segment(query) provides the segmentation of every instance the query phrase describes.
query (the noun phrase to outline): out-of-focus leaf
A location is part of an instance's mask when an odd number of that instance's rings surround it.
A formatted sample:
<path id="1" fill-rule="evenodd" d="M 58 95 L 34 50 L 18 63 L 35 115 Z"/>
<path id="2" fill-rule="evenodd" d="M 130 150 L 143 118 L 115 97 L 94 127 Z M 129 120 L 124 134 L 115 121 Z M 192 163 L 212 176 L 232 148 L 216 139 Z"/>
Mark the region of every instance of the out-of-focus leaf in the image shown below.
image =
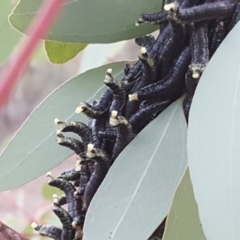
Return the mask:
<path id="1" fill-rule="evenodd" d="M 31 226 L 29 223 L 22 232 L 24 235 L 30 235 L 34 234 L 34 230 L 35 231 Z"/>
<path id="2" fill-rule="evenodd" d="M 198 208 L 194 197 L 193 188 L 191 182 L 189 173 L 189 169 L 187 169 L 180 183 L 174 196 L 174 198 L 169 215 L 168 216 L 164 234 L 163 240 L 171 240 L 175 239 L 184 240 L 206 240 L 199 218 L 198 212 Z"/>
<path id="3" fill-rule="evenodd" d="M 61 64 L 65 63 L 73 58 L 80 52 L 85 49 L 87 45 L 86 44 L 76 43 L 68 43 L 53 41 L 45 41 L 45 48 L 49 61 L 54 64 Z"/>
<path id="4" fill-rule="evenodd" d="M 53 121 L 57 116 L 60 120 L 69 121 L 74 120 L 86 122 L 87 118 L 82 115 L 75 115 L 75 110 L 80 101 L 91 101 L 96 98 L 99 98 L 105 90 L 103 80 L 107 69 L 112 67 L 114 76 L 119 79 L 123 72 L 123 62 L 110 64 L 85 72 L 63 84 L 52 93 L 37 107 L 10 142 L 3 153 L 0 158 L 0 191 L 14 188 L 22 185 L 34 179 L 50 170 L 59 164 L 73 154 L 70 150 L 64 147 L 60 147 L 56 142 L 55 133 L 57 129 L 54 125 Z"/>
<path id="5" fill-rule="evenodd" d="M 45 183 L 42 188 L 42 195 L 45 200 L 47 200 L 52 201 L 53 199 L 53 194 L 58 194 L 56 195 L 60 196 L 64 193 L 62 191 L 57 188 L 55 188 L 51 186 L 48 185 L 48 183 Z"/>
<path id="6" fill-rule="evenodd" d="M 8 1 L 1 1 L 0 6 L 0 33 L 1 37 L 0 46 L 0 64 L 1 64 L 10 56 L 13 51 L 16 44 L 19 40 L 21 38 L 21 34 L 11 27 L 8 21 L 8 16 L 11 12 L 13 8 L 13 5 L 10 0 L 6 0 Z"/>
<path id="7" fill-rule="evenodd" d="M 48 212 L 44 212 L 40 217 L 39 220 L 39 224 L 50 224 L 51 222 L 51 225 L 59 226 L 59 220 L 55 214 L 54 215 L 53 211 L 46 211 Z M 45 239 L 44 237 L 43 239 Z"/>
<path id="8" fill-rule="evenodd" d="M 92 201 L 88 210 L 84 226 L 84 240 L 95 239 L 130 240 L 134 239 L 145 240 L 152 234 L 159 224 L 165 217 L 169 210 L 175 190 L 183 174 L 187 164 L 186 147 L 186 141 L 187 129 L 185 120 L 182 109 L 182 99 L 179 99 L 165 110 L 138 134 L 119 156 L 109 171 L 100 188 L 97 192 Z"/>
<path id="9" fill-rule="evenodd" d="M 240 51 L 236 50 L 240 40 L 240 22 L 228 35 L 212 58 L 202 76 L 198 87 L 195 94 L 190 113 L 189 126 L 188 145 L 189 167 L 195 196 L 199 209 L 200 218 L 207 239 L 221 240 L 225 239 L 232 240 L 240 239 L 240 173 L 240 87 Z"/>
<path id="10" fill-rule="evenodd" d="M 150 13 L 159 11 L 162 7 L 162 0 L 151 0 L 151 4 L 148 0 L 123 0 L 119 1 L 105 0 L 100 1 L 96 0 L 81 1 L 79 0 L 66 0 L 61 13 L 60 14 L 53 27 L 45 39 L 63 42 L 86 43 L 107 43 L 130 39 L 141 36 L 154 31 L 158 27 L 147 24 L 143 24 L 137 28 L 134 23 L 139 19 L 141 13 Z M 24 33 L 28 26 L 31 22 L 43 1 L 44 0 L 21 0 L 10 17 L 11 24 L 20 31 Z"/>

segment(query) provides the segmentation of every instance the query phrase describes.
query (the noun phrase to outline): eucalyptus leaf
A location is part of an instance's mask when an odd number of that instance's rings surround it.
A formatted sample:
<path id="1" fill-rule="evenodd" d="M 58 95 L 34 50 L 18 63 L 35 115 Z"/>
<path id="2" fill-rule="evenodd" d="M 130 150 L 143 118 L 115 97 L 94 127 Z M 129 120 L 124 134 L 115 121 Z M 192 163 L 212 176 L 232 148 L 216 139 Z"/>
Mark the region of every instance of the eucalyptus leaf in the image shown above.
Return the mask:
<path id="1" fill-rule="evenodd" d="M 221 240 L 225 239 L 232 240 L 240 239 L 240 173 L 240 94 L 240 51 L 236 51 L 240 41 L 240 23 L 238 23 L 235 28 L 231 31 L 222 43 L 212 58 L 202 76 L 194 97 L 190 113 L 188 139 L 188 145 L 189 167 L 195 196 L 199 209 L 200 218 L 207 239 L 212 240 Z"/>
<path id="2" fill-rule="evenodd" d="M 206 240 L 199 218 L 198 212 L 198 208 L 194 197 L 193 188 L 191 182 L 188 167 L 175 193 L 172 205 L 167 220 L 163 240 L 202 240 Z"/>
<path id="3" fill-rule="evenodd" d="M 1 37 L 0 52 L 0 64 L 1 64 L 7 60 L 13 51 L 15 46 L 20 39 L 22 35 L 14 29 L 11 26 L 8 21 L 8 16 L 13 8 L 13 4 L 9 0 L 7 1 L 1 1 L 0 4 L 0 33 Z"/>
<path id="4" fill-rule="evenodd" d="M 70 80 L 62 85 L 50 94 L 33 112 L 10 142 L 0 157 L 0 191 L 11 189 L 22 185 L 36 178 L 50 170 L 72 155 L 72 151 L 66 148 L 57 145 L 55 133 L 57 129 L 53 122 L 53 120 L 57 117 L 61 120 L 68 121 L 75 120 L 84 122 L 88 121 L 86 117 L 82 115 L 75 115 L 75 110 L 80 101 L 91 101 L 97 98 L 98 100 L 105 90 L 103 82 L 106 70 L 109 68 L 113 68 L 113 74 L 118 80 L 122 76 L 124 63 L 119 61 L 119 63 L 109 64 L 86 72 Z"/>
<path id="5" fill-rule="evenodd" d="M 123 0 L 119 1 L 105 0 L 89 0 L 85 1 L 79 0 L 66 0 L 62 9 L 53 27 L 45 39 L 63 42 L 82 43 L 107 43 L 130 39 L 144 35 L 157 29 L 157 26 L 153 26 L 148 24 L 143 24 L 137 28 L 134 23 L 139 19 L 141 13 L 150 13 L 158 11 L 162 8 L 162 0 L 151 0 L 150 4 L 148 0 Z M 13 26 L 21 32 L 25 32 L 27 28 L 35 16 L 44 0 L 20 0 L 17 6 L 10 17 L 10 21 Z"/>
<path id="6" fill-rule="evenodd" d="M 61 64 L 65 63 L 73 58 L 79 53 L 86 48 L 87 45 L 86 44 L 76 43 L 68 43 L 53 41 L 45 41 L 45 48 L 49 61 L 54 64 Z"/>
<path id="7" fill-rule="evenodd" d="M 158 117 L 142 130 L 122 152 L 113 164 L 103 182 L 94 197 L 87 212 L 84 227 L 84 240 L 90 240 L 95 239 L 104 240 L 108 239 L 117 240 L 133 240 L 131 239 L 147 240 L 168 213 L 175 190 L 183 174 L 187 164 L 186 147 L 186 141 L 187 129 L 185 120 L 182 109 L 182 99 L 179 99 L 162 112 Z"/>

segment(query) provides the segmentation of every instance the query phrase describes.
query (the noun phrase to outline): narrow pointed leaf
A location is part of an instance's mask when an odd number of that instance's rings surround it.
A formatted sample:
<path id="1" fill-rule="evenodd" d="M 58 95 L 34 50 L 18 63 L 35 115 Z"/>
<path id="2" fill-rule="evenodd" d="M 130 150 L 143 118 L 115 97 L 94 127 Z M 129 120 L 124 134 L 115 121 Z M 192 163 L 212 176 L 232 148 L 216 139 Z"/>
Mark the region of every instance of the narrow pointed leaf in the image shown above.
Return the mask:
<path id="1" fill-rule="evenodd" d="M 49 61 L 54 64 L 62 64 L 67 62 L 72 59 L 79 53 L 86 48 L 87 45 L 86 44 L 76 43 L 68 43 L 53 41 L 45 41 L 45 48 Z"/>
<path id="2" fill-rule="evenodd" d="M 164 111 L 138 134 L 119 156 L 109 171 L 100 188 L 97 192 L 88 210 L 84 226 L 84 240 L 89 240 L 96 239 L 103 240 L 107 239 L 118 240 L 133 240 L 131 239 L 146 240 L 152 234 L 159 224 L 165 217 L 170 207 L 174 192 L 183 174 L 187 164 L 186 149 L 186 140 L 187 130 L 185 120 L 182 109 L 182 98 L 171 105 Z"/>
<path id="3" fill-rule="evenodd" d="M 86 1 L 78 0 L 66 0 L 62 10 L 52 29 L 46 39 L 63 42 L 86 43 L 107 43 L 130 39 L 147 34 L 157 29 L 157 27 L 147 24 L 143 24 L 136 28 L 135 23 L 139 18 L 141 13 L 150 13 L 160 11 L 162 5 L 162 1 L 156 0 L 151 0 L 150 4 L 148 0 L 123 0 L 119 1 L 105 0 L 100 1 L 98 0 L 90 0 Z M 30 22 L 31 22 L 43 1 L 44 0 L 21 0 L 10 17 L 10 21 L 15 28 L 24 33 Z"/>
<path id="4" fill-rule="evenodd" d="M 206 240 L 199 218 L 198 212 L 198 208 L 194 197 L 193 188 L 191 182 L 188 167 L 175 193 L 173 202 L 167 220 L 163 240 L 171 240 L 176 239 L 183 240 L 181 239 L 188 240 Z"/>
<path id="5" fill-rule="evenodd" d="M 196 200 L 198 204 L 200 218 L 207 239 L 212 240 L 216 239 L 221 240 L 225 239 L 232 240 L 240 239 L 240 173 L 240 108 L 240 51 L 235 51 L 240 41 L 240 22 L 236 27 L 232 30 L 220 46 L 208 65 L 202 76 L 198 87 L 195 94 L 190 115 L 189 126 L 188 145 L 189 167 Z"/>
<path id="6" fill-rule="evenodd" d="M 53 121 L 57 116 L 60 120 L 69 121 L 73 120 L 87 122 L 87 118 L 82 115 L 76 115 L 75 110 L 80 101 L 91 101 L 95 99 L 99 99 L 102 94 L 105 90 L 103 82 L 106 70 L 109 68 L 113 68 L 113 74 L 119 79 L 123 71 L 123 62 L 116 63 L 107 65 L 85 72 L 63 84 L 47 97 L 33 112 L 7 146 L 0 158 L 0 191 L 11 189 L 22 185 L 36 178 L 50 170 L 59 164 L 71 155 L 73 154 L 72 151 L 66 148 L 58 146 L 55 135 L 57 128 L 54 124 Z"/>

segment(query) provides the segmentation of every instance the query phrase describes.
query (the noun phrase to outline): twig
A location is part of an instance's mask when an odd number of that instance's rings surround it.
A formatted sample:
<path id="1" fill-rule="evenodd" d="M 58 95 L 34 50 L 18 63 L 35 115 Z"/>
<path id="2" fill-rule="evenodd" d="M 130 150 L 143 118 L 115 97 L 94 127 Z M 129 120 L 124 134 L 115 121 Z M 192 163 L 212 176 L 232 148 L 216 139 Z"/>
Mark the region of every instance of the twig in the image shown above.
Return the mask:
<path id="1" fill-rule="evenodd" d="M 0 108 L 2 107 L 8 98 L 14 85 L 15 85 L 19 76 L 24 70 L 28 65 L 30 57 L 37 45 L 40 39 L 45 36 L 57 15 L 58 14 L 63 3 L 63 0 L 45 0 L 41 8 L 30 27 L 28 31 L 29 36 L 24 42 L 22 46 L 17 49 L 20 49 L 18 54 L 11 57 L 5 66 L 0 75 Z"/>

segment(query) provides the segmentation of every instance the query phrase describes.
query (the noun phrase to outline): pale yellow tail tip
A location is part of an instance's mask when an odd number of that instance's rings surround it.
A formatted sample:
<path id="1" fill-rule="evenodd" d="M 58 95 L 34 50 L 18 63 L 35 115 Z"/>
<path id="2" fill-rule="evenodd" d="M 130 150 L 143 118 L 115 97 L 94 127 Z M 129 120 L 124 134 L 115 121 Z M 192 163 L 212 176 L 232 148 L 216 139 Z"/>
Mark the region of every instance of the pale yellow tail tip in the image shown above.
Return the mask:
<path id="1" fill-rule="evenodd" d="M 94 150 L 94 145 L 92 144 L 88 144 L 87 147 L 87 151 L 86 155 L 88 158 L 92 158 L 96 155 L 92 153 L 93 148 Z"/>
<path id="2" fill-rule="evenodd" d="M 138 27 L 140 25 L 139 22 L 135 22 L 135 26 Z"/>
<path id="3" fill-rule="evenodd" d="M 147 53 L 147 51 L 145 47 L 142 47 L 140 51 L 140 55 L 141 54 L 143 55 Z"/>
<path id="4" fill-rule="evenodd" d="M 79 165 L 76 165 L 75 170 L 79 172 L 80 170 L 81 172 L 81 164 L 77 164 Z"/>
<path id="5" fill-rule="evenodd" d="M 176 3 L 169 3 L 171 4 L 167 4 L 164 6 L 164 10 L 167 11 L 173 10 L 173 12 L 176 8 Z"/>
<path id="6" fill-rule="evenodd" d="M 58 198 L 54 198 L 53 201 L 54 204 L 59 204 L 59 199 Z"/>
<path id="7" fill-rule="evenodd" d="M 36 222 L 32 222 L 31 227 L 34 229 L 38 227 L 38 224 Z"/>
<path id="8" fill-rule="evenodd" d="M 54 198 L 58 198 L 58 195 L 57 194 L 53 194 L 52 196 L 53 200 Z"/>
<path id="9" fill-rule="evenodd" d="M 75 229 L 77 227 L 77 223 L 76 222 L 72 222 L 72 227 Z"/>
<path id="10" fill-rule="evenodd" d="M 54 124 L 58 126 L 60 121 L 58 118 L 55 118 L 54 120 Z"/>
<path id="11" fill-rule="evenodd" d="M 119 120 L 117 118 L 118 112 L 114 110 L 113 112 L 112 110 L 111 116 L 109 122 L 110 125 L 113 126 L 117 126 L 119 124 Z"/>
<path id="12" fill-rule="evenodd" d="M 75 168 L 76 167 L 81 163 L 81 160 L 76 160 Z"/>
<path id="13" fill-rule="evenodd" d="M 111 117 L 114 118 L 116 118 L 118 114 L 119 113 L 115 110 L 114 109 L 111 113 Z"/>
<path id="14" fill-rule="evenodd" d="M 94 146 L 94 145 L 90 143 L 90 144 L 87 145 L 87 152 L 91 152 L 93 150 Z"/>
<path id="15" fill-rule="evenodd" d="M 112 80 L 111 76 L 110 76 L 106 74 L 105 76 L 104 83 L 110 83 Z"/>
<path id="16" fill-rule="evenodd" d="M 200 74 L 198 72 L 194 72 L 192 75 L 193 78 L 195 79 L 199 78 Z"/>
<path id="17" fill-rule="evenodd" d="M 62 135 L 62 133 L 60 129 L 59 128 L 56 132 L 56 135 L 59 137 L 63 136 Z"/>
<path id="18" fill-rule="evenodd" d="M 83 113 L 83 109 L 81 105 L 77 107 L 75 111 L 76 114 L 80 114 L 82 111 Z"/>
<path id="19" fill-rule="evenodd" d="M 108 69 L 107 69 L 106 73 L 108 74 L 112 74 L 112 69 L 110 68 Z"/>
<path id="20" fill-rule="evenodd" d="M 135 94 L 131 94 L 127 95 L 129 96 L 129 101 L 131 101 L 138 100 L 138 96 L 135 92 Z"/>

